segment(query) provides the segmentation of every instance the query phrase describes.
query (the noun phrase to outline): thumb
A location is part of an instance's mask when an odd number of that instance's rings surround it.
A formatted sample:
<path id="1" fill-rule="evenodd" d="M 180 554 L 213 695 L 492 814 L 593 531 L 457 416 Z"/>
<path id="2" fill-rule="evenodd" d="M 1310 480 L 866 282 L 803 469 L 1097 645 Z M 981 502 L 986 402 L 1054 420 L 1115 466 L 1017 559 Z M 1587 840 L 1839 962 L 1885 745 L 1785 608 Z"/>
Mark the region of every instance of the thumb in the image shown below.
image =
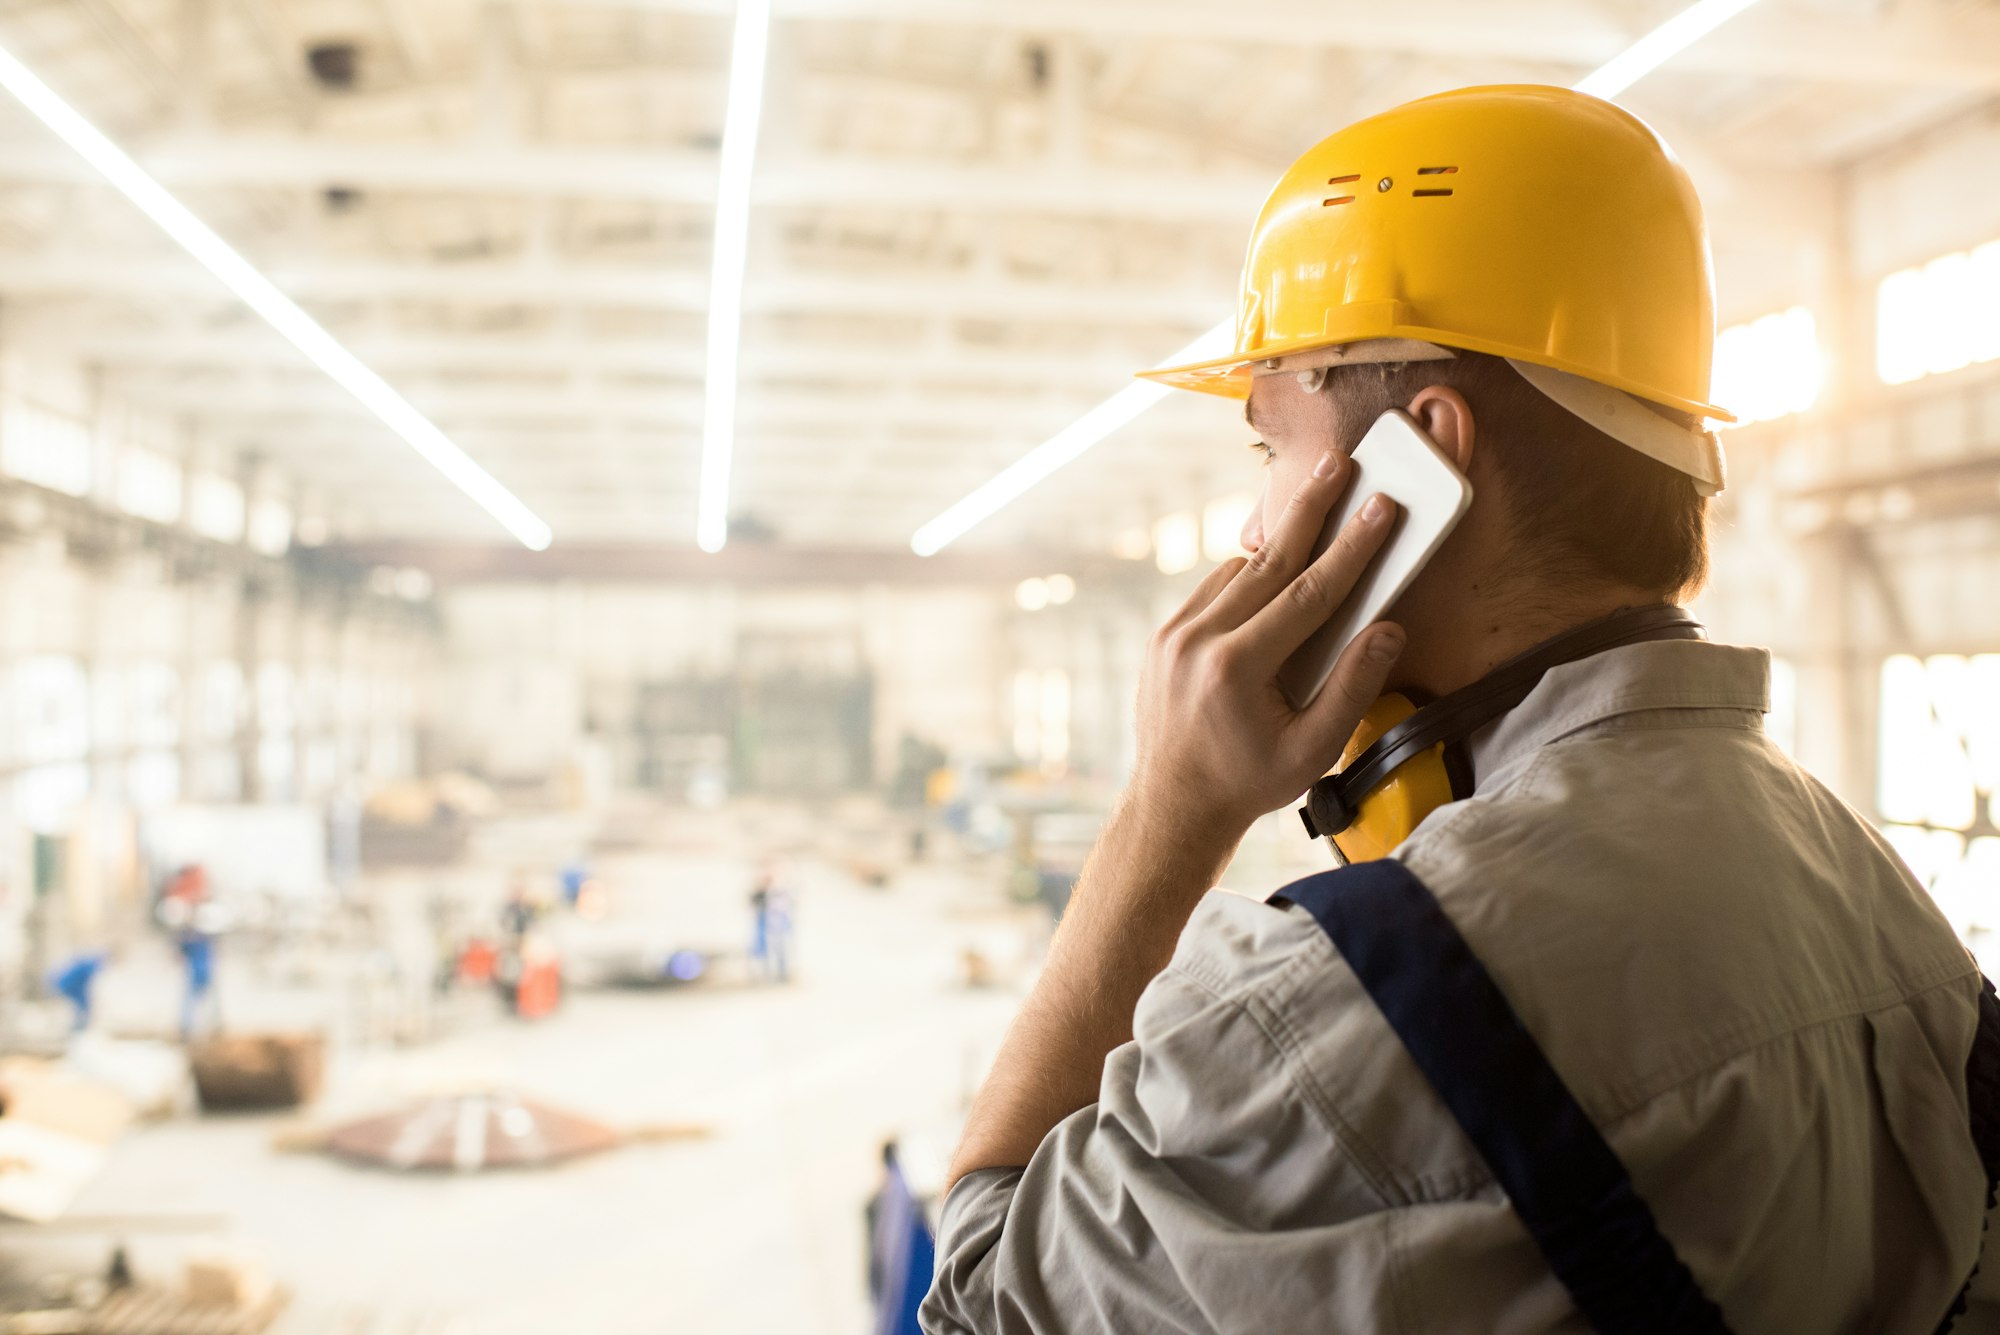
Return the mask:
<path id="1" fill-rule="evenodd" d="M 1322 691 L 1303 714 L 1301 721 L 1316 751 L 1322 754 L 1339 754 L 1364 714 L 1382 693 L 1388 675 L 1405 647 L 1406 635 L 1395 623 L 1379 622 L 1360 635 L 1343 651 Z"/>

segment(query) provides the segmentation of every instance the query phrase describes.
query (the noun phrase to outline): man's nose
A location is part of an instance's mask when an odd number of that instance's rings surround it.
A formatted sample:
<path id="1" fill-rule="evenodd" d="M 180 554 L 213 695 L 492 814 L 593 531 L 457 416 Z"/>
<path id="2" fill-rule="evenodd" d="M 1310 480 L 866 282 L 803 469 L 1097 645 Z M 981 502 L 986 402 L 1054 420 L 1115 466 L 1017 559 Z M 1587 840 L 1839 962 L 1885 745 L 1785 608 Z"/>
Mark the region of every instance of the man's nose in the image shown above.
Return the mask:
<path id="1" fill-rule="evenodd" d="M 1239 534 L 1239 543 L 1245 551 L 1253 554 L 1259 550 L 1264 540 L 1263 521 L 1264 494 L 1260 493 Z"/>

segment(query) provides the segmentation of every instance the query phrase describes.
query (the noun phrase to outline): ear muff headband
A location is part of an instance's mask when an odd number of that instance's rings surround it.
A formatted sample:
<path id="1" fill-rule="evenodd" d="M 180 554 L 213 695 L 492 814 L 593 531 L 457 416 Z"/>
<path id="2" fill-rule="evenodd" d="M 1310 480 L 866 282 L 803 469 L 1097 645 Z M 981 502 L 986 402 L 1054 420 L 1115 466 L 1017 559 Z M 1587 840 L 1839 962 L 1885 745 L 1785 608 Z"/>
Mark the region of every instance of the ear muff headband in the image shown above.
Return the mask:
<path id="1" fill-rule="evenodd" d="M 1427 705 L 1386 732 L 1344 769 L 1315 783 L 1299 814 L 1313 838 L 1331 837 L 1354 823 L 1364 799 L 1400 766 L 1441 743 L 1455 743 L 1523 701 L 1549 669 L 1628 644 L 1657 640 L 1705 638 L 1703 627 L 1679 606 L 1660 605 L 1622 610 L 1559 635 L 1502 664 L 1480 680 Z"/>

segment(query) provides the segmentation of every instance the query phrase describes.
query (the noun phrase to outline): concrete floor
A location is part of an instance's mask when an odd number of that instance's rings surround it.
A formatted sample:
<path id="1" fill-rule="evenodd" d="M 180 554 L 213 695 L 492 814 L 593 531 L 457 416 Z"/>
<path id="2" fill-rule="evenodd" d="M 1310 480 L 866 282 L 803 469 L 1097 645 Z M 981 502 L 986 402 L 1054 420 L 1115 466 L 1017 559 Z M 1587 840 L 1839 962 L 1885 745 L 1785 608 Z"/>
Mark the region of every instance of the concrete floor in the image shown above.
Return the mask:
<path id="1" fill-rule="evenodd" d="M 482 1085 L 507 1088 L 618 1124 L 706 1123 L 711 1138 L 628 1147 L 552 1169 L 468 1175 L 404 1176 L 272 1148 L 271 1137 L 295 1118 L 184 1116 L 130 1132 L 72 1213 L 172 1217 L 217 1215 L 297 1296 L 277 1335 L 448 1330 L 469 1335 L 667 1332 L 852 1335 L 868 1329 L 861 1210 L 876 1181 L 880 1141 L 905 1130 L 946 1138 L 1021 995 L 1046 925 L 1004 900 L 998 864 L 911 868 L 882 890 L 864 887 L 830 863 L 801 860 L 796 982 L 786 988 L 721 983 L 672 992 L 578 991 L 553 1018 L 529 1024 L 506 1018 L 480 994 L 454 1005 L 443 1035 L 415 1045 L 341 1043 L 314 1122 L 374 1111 L 423 1092 Z M 669 847 L 595 860 L 614 897 L 612 917 L 568 932 L 573 956 L 638 944 L 740 946 L 747 927 L 743 899 L 751 867 L 728 832 L 705 828 Z M 225 955 L 220 981 L 232 1025 L 320 1017 L 347 1032 L 344 984 L 280 985 Z M 527 831 L 448 877 L 481 879 L 496 895 L 507 865 L 575 838 L 573 831 Z M 156 1011 L 169 1000 L 137 960 L 106 984 L 107 1009 Z M 960 985 L 961 953 L 973 944 L 1001 963 L 1008 985 L 977 992 Z M 139 1266 L 171 1269 L 185 1238 L 139 1232 L 132 1243 Z M 419 893 L 387 881 L 373 889 L 395 908 L 388 934 L 409 937 Z"/>

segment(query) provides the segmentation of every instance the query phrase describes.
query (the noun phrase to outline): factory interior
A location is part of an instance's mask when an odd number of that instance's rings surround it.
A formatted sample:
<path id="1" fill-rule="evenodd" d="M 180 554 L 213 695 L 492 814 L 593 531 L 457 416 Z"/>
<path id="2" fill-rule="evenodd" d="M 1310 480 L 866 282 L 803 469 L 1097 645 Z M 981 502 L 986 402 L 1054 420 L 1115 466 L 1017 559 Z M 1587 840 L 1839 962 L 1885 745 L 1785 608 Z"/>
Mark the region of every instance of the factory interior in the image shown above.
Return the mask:
<path id="1" fill-rule="evenodd" d="M 1228 352 L 1247 231 L 1286 164 L 1339 128 L 1417 97 L 1477 84 L 1546 84 L 1612 97 L 1671 144 L 1705 206 L 1715 280 L 1713 401 L 1730 409 L 1708 584 L 1689 606 L 1714 639 L 1771 651 L 1770 738 L 1879 830 L 1977 957 L 2000 927 L 2000 4 L 1967 0 L 1409 0 L 1390 6 L 1242 0 L 0 0 L 0 814 L 0 1332 L 151 1335 L 905 1334 L 931 1277 L 931 1232 L 958 1131 L 1135 761 L 1133 703 L 1153 630 L 1239 545 L 1263 484 L 1240 403 L 1134 379 L 1140 369 Z M 1287 807 L 1252 826 L 1222 884 L 1258 898 L 1331 862 Z"/>

